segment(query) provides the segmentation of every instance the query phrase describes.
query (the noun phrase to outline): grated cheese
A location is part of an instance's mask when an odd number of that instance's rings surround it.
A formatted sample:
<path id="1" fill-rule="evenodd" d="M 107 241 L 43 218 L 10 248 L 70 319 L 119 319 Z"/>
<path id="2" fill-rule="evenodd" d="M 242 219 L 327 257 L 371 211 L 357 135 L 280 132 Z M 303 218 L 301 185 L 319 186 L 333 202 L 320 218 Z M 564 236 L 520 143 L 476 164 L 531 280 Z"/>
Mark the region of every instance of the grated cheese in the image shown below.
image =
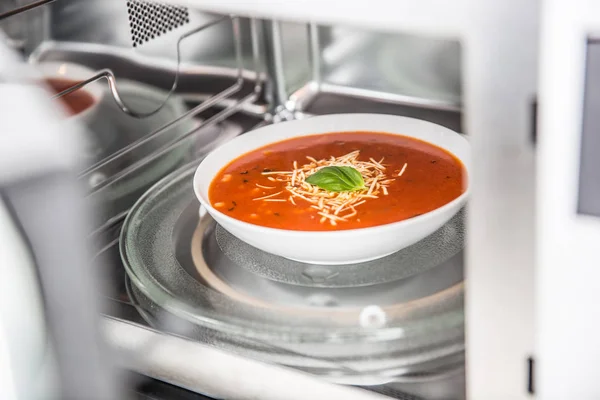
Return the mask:
<path id="1" fill-rule="evenodd" d="M 256 182 L 256 186 L 260 188 L 267 189 L 275 189 L 275 187 L 269 186 L 264 186 L 257 183 Z"/>
<path id="2" fill-rule="evenodd" d="M 407 167 L 407 163 L 406 162 L 403 166 L 403 167 L 398 175 L 399 177 L 402 176 L 405 171 Z"/>
<path id="3" fill-rule="evenodd" d="M 283 191 L 279 191 L 279 192 L 272 194 L 257 198 L 253 199 L 255 201 L 259 200 L 263 200 L 271 198 L 276 196 L 282 193 L 283 193 Z"/>
<path id="4" fill-rule="evenodd" d="M 297 161 L 293 161 L 293 171 L 271 171 L 263 172 L 263 175 L 268 175 L 268 180 L 285 183 L 285 189 L 289 194 L 286 199 L 271 199 L 283 191 L 254 199 L 266 201 L 289 201 L 296 206 L 295 198 L 300 198 L 311 204 L 311 208 L 316 209 L 322 223 L 329 221 L 333 226 L 342 221 L 347 221 L 358 214 L 356 207 L 363 204 L 369 199 L 375 199 L 382 195 L 388 195 L 388 186 L 396 178 L 388 178 L 385 173 L 384 157 L 379 162 L 370 157 L 369 161 L 359 161 L 360 150 L 356 150 L 343 156 L 317 160 L 313 157 L 305 156 L 309 163 L 299 166 Z M 306 182 L 306 177 L 327 166 L 348 166 L 354 168 L 362 175 L 366 189 L 352 192 L 331 192 L 312 185 Z M 402 176 L 407 166 L 406 162 L 398 175 Z"/>

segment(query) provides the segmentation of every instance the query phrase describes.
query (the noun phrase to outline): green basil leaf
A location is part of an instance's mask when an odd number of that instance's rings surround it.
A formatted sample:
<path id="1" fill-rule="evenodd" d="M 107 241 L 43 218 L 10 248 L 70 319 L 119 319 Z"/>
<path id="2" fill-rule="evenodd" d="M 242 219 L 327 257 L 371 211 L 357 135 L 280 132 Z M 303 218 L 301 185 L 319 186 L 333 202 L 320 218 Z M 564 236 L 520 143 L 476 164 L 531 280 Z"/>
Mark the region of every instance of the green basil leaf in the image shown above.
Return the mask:
<path id="1" fill-rule="evenodd" d="M 306 182 L 325 190 L 335 192 L 355 191 L 365 189 L 365 185 L 362 175 L 354 168 L 347 166 L 329 166 L 321 169 L 307 178 Z"/>

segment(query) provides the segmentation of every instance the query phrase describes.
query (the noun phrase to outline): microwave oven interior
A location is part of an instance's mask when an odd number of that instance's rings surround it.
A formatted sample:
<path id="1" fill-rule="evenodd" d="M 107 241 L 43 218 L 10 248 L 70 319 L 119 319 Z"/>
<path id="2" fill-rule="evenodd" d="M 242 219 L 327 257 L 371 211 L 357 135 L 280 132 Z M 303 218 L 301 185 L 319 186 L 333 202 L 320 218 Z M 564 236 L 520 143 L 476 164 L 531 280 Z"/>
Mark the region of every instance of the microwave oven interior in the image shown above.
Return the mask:
<path id="1" fill-rule="evenodd" d="M 6 42 L 48 80 L 69 80 L 71 88 L 102 92 L 95 113 L 81 121 L 86 128 L 79 181 L 88 189 L 87 198 L 98 212 L 91 238 L 98 250 L 94 256 L 110 283 L 101 292 L 106 302 L 105 315 L 113 323 L 136 324 L 187 338 L 245 357 L 306 372 L 330 382 L 358 387 L 399 399 L 461 399 L 465 397 L 465 313 L 464 296 L 465 234 L 471 223 L 463 210 L 434 235 L 392 256 L 366 265 L 349 265 L 341 274 L 326 267 L 287 262 L 245 245 L 199 211 L 190 182 L 197 164 L 215 147 L 260 126 L 328 114 L 361 112 L 401 115 L 437 123 L 469 137 L 471 133 L 464 118 L 465 80 L 470 66 L 465 64 L 464 43 L 458 38 L 333 25 L 213 14 L 189 7 L 141 0 L 56 0 L 17 14 L 10 11 L 28 4 L 17 0 L 0 4 L 0 27 L 6 34 Z M 202 386 L 178 382 L 166 372 L 155 380 L 136 375 L 136 390 L 141 398 L 204 398 L 176 385 L 202 393 Z M 507 146 L 519 165 L 530 163 L 531 156 Z M 340 308 L 354 310 L 340 320 L 332 317 Z M 528 238 L 520 245 L 528 249 Z"/>

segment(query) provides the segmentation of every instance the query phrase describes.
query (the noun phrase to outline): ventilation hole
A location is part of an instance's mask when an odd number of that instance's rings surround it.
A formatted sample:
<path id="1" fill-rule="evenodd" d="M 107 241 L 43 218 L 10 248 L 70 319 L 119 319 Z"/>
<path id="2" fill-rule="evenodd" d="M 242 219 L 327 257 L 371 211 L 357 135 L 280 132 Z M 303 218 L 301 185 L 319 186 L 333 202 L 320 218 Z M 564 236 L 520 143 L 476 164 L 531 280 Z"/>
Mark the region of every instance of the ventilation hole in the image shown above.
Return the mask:
<path id="1" fill-rule="evenodd" d="M 169 5 L 165 5 L 158 2 L 142 0 L 127 0 L 126 3 L 128 7 L 129 18 L 132 35 L 132 43 L 136 44 L 143 44 L 143 43 L 167 33 L 189 22 L 189 13 L 187 8 Z"/>

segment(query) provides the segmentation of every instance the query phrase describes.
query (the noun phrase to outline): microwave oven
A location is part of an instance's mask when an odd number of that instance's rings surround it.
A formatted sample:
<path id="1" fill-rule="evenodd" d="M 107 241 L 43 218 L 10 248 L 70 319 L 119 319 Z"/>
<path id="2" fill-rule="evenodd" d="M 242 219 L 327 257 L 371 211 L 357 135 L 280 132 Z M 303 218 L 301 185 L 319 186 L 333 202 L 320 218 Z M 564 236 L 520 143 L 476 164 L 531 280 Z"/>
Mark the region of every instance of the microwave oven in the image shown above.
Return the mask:
<path id="1" fill-rule="evenodd" d="M 16 398 L 26 398 L 32 380 L 39 383 L 39 391 L 107 398 L 132 389 L 165 383 L 172 389 L 218 398 L 341 398 L 458 399 L 595 398 L 600 389 L 594 382 L 596 247 L 599 237 L 600 188 L 596 174 L 595 131 L 598 7 L 590 2 L 536 1 L 358 1 L 341 4 L 333 1 L 90 0 L 12 1 L 0 5 L 3 63 L 0 73 L 3 137 L 2 196 L 6 258 L 5 296 L 21 292 L 19 306 L 3 301 L 7 371 Z M 368 284 L 341 283 L 344 273 L 332 279 L 328 268 L 303 268 L 293 279 L 269 276 L 279 261 L 252 252 L 199 211 L 190 186 L 194 169 L 205 156 L 223 143 L 262 126 L 329 114 L 357 112 L 400 115 L 429 121 L 463 134 L 472 145 L 472 190 L 467 207 L 444 235 L 446 241 L 422 245 L 412 275 L 387 279 L 376 273 L 365 274 Z M 357 303 L 362 316 L 346 327 L 327 320 L 304 320 L 281 312 L 278 303 L 324 310 Z M 69 119 L 51 99 L 84 92 L 93 97 L 93 107 Z M 394 319 L 385 314 L 390 289 L 397 304 L 416 308 L 411 318 Z M 257 298 L 271 306 L 264 309 L 241 298 Z M 43 358 L 47 378 L 36 379 Z M 23 313 L 33 315 L 23 326 Z"/>

